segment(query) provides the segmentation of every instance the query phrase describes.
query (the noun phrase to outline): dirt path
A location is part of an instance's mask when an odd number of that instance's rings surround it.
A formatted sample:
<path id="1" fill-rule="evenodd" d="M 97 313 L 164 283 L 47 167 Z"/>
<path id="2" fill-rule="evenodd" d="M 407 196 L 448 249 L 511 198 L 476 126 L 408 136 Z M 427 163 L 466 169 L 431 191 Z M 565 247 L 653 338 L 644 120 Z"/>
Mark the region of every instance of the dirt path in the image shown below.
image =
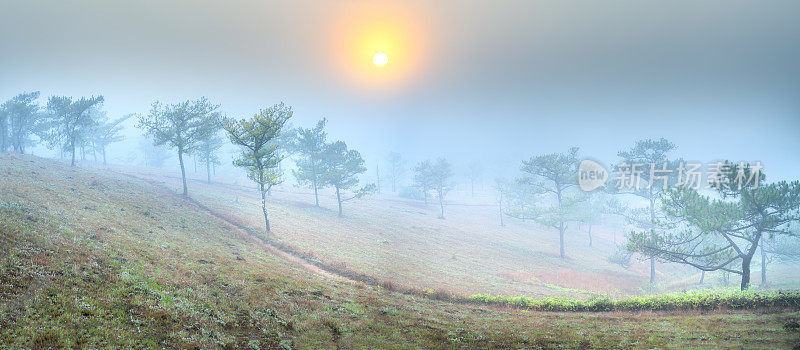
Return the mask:
<path id="1" fill-rule="evenodd" d="M 221 222 L 232 229 L 243 235 L 254 239 L 262 243 L 267 250 L 285 260 L 295 264 L 306 270 L 318 275 L 335 280 L 355 283 L 364 282 L 368 283 L 368 281 L 354 279 L 345 275 L 332 270 L 320 263 L 314 263 L 307 260 L 301 253 L 294 251 L 287 247 L 277 244 L 272 241 L 263 239 L 253 234 L 249 228 L 239 224 L 218 213 L 194 199 L 190 197 L 184 197 L 174 192 L 165 186 L 166 182 L 138 176 L 133 174 L 114 171 L 115 173 L 136 179 L 147 183 L 154 187 L 164 194 L 187 202 L 198 209 L 205 214 L 210 216 Z"/>

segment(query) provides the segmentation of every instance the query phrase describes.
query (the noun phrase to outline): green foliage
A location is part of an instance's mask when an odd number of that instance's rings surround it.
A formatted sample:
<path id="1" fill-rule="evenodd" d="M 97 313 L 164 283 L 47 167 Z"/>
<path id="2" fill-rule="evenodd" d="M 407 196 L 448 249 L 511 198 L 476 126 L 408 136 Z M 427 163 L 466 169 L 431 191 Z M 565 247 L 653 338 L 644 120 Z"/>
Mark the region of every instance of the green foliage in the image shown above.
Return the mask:
<path id="1" fill-rule="evenodd" d="M 245 168 L 249 178 L 259 184 L 262 198 L 262 207 L 266 222 L 267 233 L 270 229 L 267 215 L 265 193 L 273 186 L 282 182 L 282 172 L 278 169 L 278 165 L 282 159 L 277 151 L 278 145 L 273 142 L 279 135 L 284 125 L 293 115 L 292 108 L 281 103 L 260 111 L 249 120 L 243 119 L 238 121 L 230 118 L 224 120 L 224 128 L 227 132 L 231 142 L 241 148 L 241 157 L 234 161 L 234 165 Z"/>
<path id="2" fill-rule="evenodd" d="M 399 189 L 398 196 L 405 198 L 417 200 L 424 200 L 425 197 L 422 191 L 418 187 L 412 186 L 404 186 Z"/>
<path id="3" fill-rule="evenodd" d="M 150 113 L 139 117 L 137 127 L 144 129 L 145 134 L 152 137 L 155 145 L 164 145 L 178 149 L 180 154 L 191 153 L 198 146 L 200 141 L 219 130 L 221 119 L 218 105 L 211 104 L 207 98 L 203 97 L 193 101 L 189 100 L 175 104 L 165 105 L 158 101 L 153 103 Z"/>
<path id="4" fill-rule="evenodd" d="M 428 159 L 417 164 L 414 168 L 414 183 L 415 185 L 423 195 L 423 198 L 427 204 L 428 193 L 433 187 L 433 182 L 431 174 L 433 170 L 432 169 L 432 164 Z"/>
<path id="5" fill-rule="evenodd" d="M 119 134 L 123 128 L 121 123 L 135 115 L 129 114 L 115 120 L 109 121 L 107 118 L 106 113 L 97 113 L 94 126 L 90 133 L 89 139 L 94 149 L 100 151 L 103 157 L 103 163 L 106 164 L 106 154 L 105 149 L 109 144 L 123 140 L 123 136 Z"/>
<path id="6" fill-rule="evenodd" d="M 731 162 L 725 162 L 716 175 L 722 177 L 725 186 L 719 186 L 717 198 L 702 195 L 692 188 L 681 187 L 668 191 L 663 200 L 663 208 L 669 219 L 658 222 L 658 229 L 642 232 L 634 232 L 630 235 L 629 250 L 655 256 L 668 261 L 690 265 L 705 271 L 721 270 L 742 275 L 741 289 L 748 289 L 751 263 L 762 237 L 791 236 L 797 233 L 791 229 L 791 224 L 800 220 L 800 181 L 765 184 L 760 169 L 740 168 L 741 172 L 724 170 L 734 168 Z M 750 179 L 754 175 L 758 180 L 746 186 L 734 187 L 735 177 L 740 175 Z M 741 269 L 732 268 L 730 264 L 741 261 Z"/>
<path id="7" fill-rule="evenodd" d="M 322 160 L 326 145 L 326 139 L 327 135 L 324 129 L 327 120 L 324 118 L 318 122 L 314 128 L 307 129 L 299 128 L 296 130 L 297 136 L 292 148 L 299 156 L 296 162 L 297 170 L 292 171 L 299 184 L 307 185 L 314 189 L 315 193 L 315 205 L 319 205 L 317 191 L 323 184 L 322 176 L 324 172 L 322 168 L 323 167 Z"/>
<path id="8" fill-rule="evenodd" d="M 346 144 L 342 141 L 337 141 L 325 145 L 322 155 L 322 170 L 321 183 L 325 185 L 329 185 L 339 190 L 344 190 L 352 188 L 358 184 L 358 180 L 357 175 L 363 173 L 367 170 L 364 164 L 364 160 L 357 150 L 348 149 Z"/>
<path id="9" fill-rule="evenodd" d="M 358 151 L 347 148 L 347 145 L 342 141 L 337 141 L 332 143 L 326 144 L 323 150 L 321 160 L 321 167 L 322 173 L 318 183 L 324 185 L 329 185 L 335 188 L 338 202 L 339 215 L 342 216 L 342 201 L 348 199 L 342 199 L 341 195 L 341 191 L 350 189 L 358 185 L 358 175 L 363 173 L 367 170 L 364 164 L 364 160 Z M 375 192 L 376 188 L 373 184 L 356 191 L 355 196 L 349 199 L 362 197 L 365 195 Z"/>
<path id="10" fill-rule="evenodd" d="M 607 260 L 612 263 L 619 265 L 626 269 L 631 266 L 631 258 L 633 253 L 627 249 L 626 245 L 618 245 L 613 253 L 607 257 Z"/>
<path id="11" fill-rule="evenodd" d="M 91 136 L 96 126 L 96 122 L 92 115 L 104 101 L 103 96 L 92 97 L 88 98 L 82 97 L 74 101 L 71 97 L 66 97 L 52 96 L 48 101 L 47 107 L 48 113 L 46 120 L 43 126 L 42 138 L 48 141 L 50 147 L 60 146 L 62 150 L 71 151 L 71 165 L 75 166 L 75 155 L 76 147 L 86 143 Z"/>
<path id="12" fill-rule="evenodd" d="M 800 308 L 800 291 L 773 291 L 765 292 L 743 291 L 720 291 L 716 292 L 700 291 L 688 291 L 690 292 L 657 295 L 624 299 L 612 299 L 605 297 L 592 298 L 586 301 L 554 298 L 536 299 L 524 297 L 511 297 L 495 296 L 484 294 L 472 295 L 467 299 L 474 302 L 543 311 L 570 312 L 640 311 L 707 310 L 730 309 L 783 308 Z"/>
<path id="13" fill-rule="evenodd" d="M 16 152 L 24 153 L 24 148 L 32 143 L 30 137 L 32 134 L 40 132 L 42 115 L 39 113 L 40 107 L 35 101 L 39 98 L 40 93 L 37 91 L 22 93 L 14 97 L 0 105 L 0 151 L 5 151 L 10 145 Z"/>
<path id="14" fill-rule="evenodd" d="M 207 98 L 203 97 L 193 101 L 189 100 L 175 104 L 165 105 L 157 101 L 153 103 L 150 114 L 140 116 L 137 127 L 144 129 L 146 135 L 152 136 L 155 146 L 166 145 L 177 150 L 181 169 L 184 195 L 188 195 L 183 155 L 192 152 L 199 146 L 201 141 L 207 139 L 219 130 L 222 116 L 218 110 L 219 106 L 210 103 Z"/>
<path id="15" fill-rule="evenodd" d="M 558 230 L 560 238 L 560 257 L 565 258 L 565 251 L 564 234 L 567 222 L 576 220 L 577 204 L 584 200 L 585 196 L 576 190 L 579 161 L 577 157 L 578 147 L 572 147 L 565 153 L 553 153 L 532 157 L 527 161 L 523 161 L 521 169 L 526 175 L 517 181 L 522 185 L 519 189 L 531 191 L 540 198 L 535 204 L 521 207 L 519 215 L 532 218 L 541 224 Z M 520 198 L 532 198 L 527 196 L 520 196 Z"/>

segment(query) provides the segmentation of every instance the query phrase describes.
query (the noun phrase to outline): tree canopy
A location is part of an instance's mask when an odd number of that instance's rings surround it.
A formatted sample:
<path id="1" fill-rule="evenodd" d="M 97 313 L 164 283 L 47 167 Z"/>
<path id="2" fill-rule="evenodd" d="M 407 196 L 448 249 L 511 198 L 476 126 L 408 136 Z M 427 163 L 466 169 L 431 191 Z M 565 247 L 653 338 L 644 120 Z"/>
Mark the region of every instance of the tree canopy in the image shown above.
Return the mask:
<path id="1" fill-rule="evenodd" d="M 318 191 L 322 184 L 322 174 L 323 176 L 322 162 L 323 152 L 325 151 L 327 134 L 324 129 L 327 120 L 324 118 L 317 122 L 315 128 L 300 128 L 296 129 L 297 137 L 294 144 L 294 150 L 298 153 L 299 158 L 296 162 L 296 169 L 293 173 L 299 184 L 309 186 L 314 189 L 315 205 L 319 207 L 319 198 Z"/>
<path id="2" fill-rule="evenodd" d="M 273 186 L 282 182 L 282 172 L 278 169 L 278 165 L 282 159 L 278 150 L 278 145 L 273 141 L 279 136 L 284 125 L 293 115 L 292 108 L 281 103 L 260 111 L 249 119 L 236 120 L 228 118 L 224 120 L 223 125 L 231 142 L 240 147 L 241 151 L 240 157 L 234 161 L 234 165 L 244 168 L 247 172 L 249 178 L 258 184 L 262 201 L 262 210 L 265 221 L 266 231 L 270 233 L 270 224 L 266 206 L 266 193 Z"/>
<path id="3" fill-rule="evenodd" d="M 358 151 L 352 149 L 348 149 L 346 144 L 342 141 L 338 141 L 324 145 L 322 156 L 322 170 L 321 183 L 325 185 L 329 185 L 335 188 L 338 205 L 338 215 L 342 217 L 342 202 L 351 199 L 370 193 L 374 190 L 374 183 L 356 192 L 354 197 L 343 199 L 341 192 L 355 187 L 359 184 L 358 175 L 363 173 L 367 170 L 364 164 L 364 160 Z"/>
<path id="4" fill-rule="evenodd" d="M 655 256 L 668 261 L 690 265 L 704 271 L 720 270 L 741 275 L 741 290 L 747 289 L 750 284 L 750 267 L 752 259 L 763 237 L 792 236 L 797 234 L 790 226 L 800 220 L 800 181 L 765 184 L 762 170 L 741 164 L 736 166 L 728 161 L 715 174 L 727 184 L 717 189 L 715 197 L 700 194 L 696 189 L 684 186 L 669 190 L 663 200 L 663 206 L 668 218 L 659 222 L 657 227 L 649 231 L 636 231 L 631 234 L 629 247 L 632 251 Z M 757 180 L 746 186 L 733 186 L 738 176 Z M 740 262 L 740 268 L 734 268 L 731 263 Z"/>
<path id="5" fill-rule="evenodd" d="M 218 105 L 210 103 L 207 98 L 203 97 L 193 101 L 189 100 L 175 104 L 163 104 L 157 101 L 153 103 L 149 114 L 140 116 L 137 127 L 144 129 L 146 135 L 152 137 L 155 145 L 166 145 L 177 150 L 181 170 L 183 186 L 183 194 L 188 195 L 184 162 L 183 156 L 193 151 L 199 146 L 201 141 L 207 138 L 218 130 L 222 117 Z"/>

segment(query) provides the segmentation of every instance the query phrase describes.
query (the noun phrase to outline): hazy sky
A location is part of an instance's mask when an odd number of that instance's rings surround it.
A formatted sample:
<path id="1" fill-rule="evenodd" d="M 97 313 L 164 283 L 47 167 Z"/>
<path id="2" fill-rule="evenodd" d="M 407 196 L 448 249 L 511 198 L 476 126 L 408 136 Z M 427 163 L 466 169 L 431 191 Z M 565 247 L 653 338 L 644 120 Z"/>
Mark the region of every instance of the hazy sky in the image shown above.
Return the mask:
<path id="1" fill-rule="evenodd" d="M 110 116 L 146 112 L 155 99 L 171 102 L 204 96 L 219 104 L 228 116 L 248 117 L 260 108 L 282 101 L 295 107 L 295 125 L 310 126 L 323 115 L 329 119 L 329 137 L 347 141 L 373 163 L 391 150 L 403 150 L 409 158 L 449 156 L 458 166 L 491 156 L 514 167 L 531 155 L 580 146 L 584 155 L 611 161 L 617 151 L 644 137 L 667 137 L 680 146 L 674 155 L 703 162 L 721 158 L 762 162 L 771 178 L 800 178 L 800 25 L 800 1 L 492 1 L 358 2 L 338 1 L 0 1 L 0 99 L 4 100 L 22 91 L 41 90 L 43 95 L 104 95 Z M 389 36 L 389 66 L 372 67 L 369 43 L 373 34 Z"/>

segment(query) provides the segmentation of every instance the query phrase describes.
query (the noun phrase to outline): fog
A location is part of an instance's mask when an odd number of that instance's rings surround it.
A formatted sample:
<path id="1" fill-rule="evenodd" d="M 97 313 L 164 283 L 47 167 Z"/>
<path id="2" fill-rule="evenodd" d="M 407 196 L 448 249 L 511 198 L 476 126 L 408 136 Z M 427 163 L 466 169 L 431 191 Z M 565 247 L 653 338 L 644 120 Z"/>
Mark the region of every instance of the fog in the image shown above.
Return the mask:
<path id="1" fill-rule="evenodd" d="M 23 91 L 40 90 L 43 96 L 58 95 L 84 96 L 102 94 L 110 116 L 147 112 L 153 100 L 172 102 L 203 96 L 220 105 L 227 116 L 247 118 L 261 108 L 283 101 L 295 109 L 294 125 L 307 127 L 326 116 L 331 139 L 343 139 L 362 152 L 371 168 L 390 151 L 397 151 L 414 160 L 444 156 L 461 166 L 477 160 L 492 165 L 493 171 L 502 175 L 533 154 L 559 151 L 578 145 L 583 155 L 614 163 L 616 152 L 643 138 L 666 137 L 678 145 L 676 156 L 705 162 L 718 159 L 762 161 L 771 179 L 796 179 L 800 160 L 791 154 L 800 149 L 800 66 L 800 25 L 793 16 L 800 8 L 795 1 L 775 1 L 769 6 L 743 1 L 695 4 L 511 2 L 501 7 L 482 2 L 308 2 L 274 3 L 240 1 L 229 3 L 182 1 L 144 1 L 126 4 L 98 1 L 59 2 L 54 1 L 5 2 L 0 13 L 0 81 L 0 94 L 5 100 Z M 367 7 L 364 16 L 398 13 L 405 31 L 424 38 L 415 51 L 419 63 L 400 80 L 363 82 L 348 76 L 338 57 L 335 37 L 360 7 Z M 131 146 L 117 143 L 110 151 L 112 159 Z M 125 133 L 131 143 L 138 133 L 131 120 Z"/>
<path id="2" fill-rule="evenodd" d="M 797 340 L 800 276 L 800 6 L 799 0 L 670 2 L 622 1 L 351 1 L 167 0 L 111 1 L 0 0 L 0 321 L 0 343 L 12 348 L 108 347 L 215 348 L 541 348 L 782 347 Z"/>

